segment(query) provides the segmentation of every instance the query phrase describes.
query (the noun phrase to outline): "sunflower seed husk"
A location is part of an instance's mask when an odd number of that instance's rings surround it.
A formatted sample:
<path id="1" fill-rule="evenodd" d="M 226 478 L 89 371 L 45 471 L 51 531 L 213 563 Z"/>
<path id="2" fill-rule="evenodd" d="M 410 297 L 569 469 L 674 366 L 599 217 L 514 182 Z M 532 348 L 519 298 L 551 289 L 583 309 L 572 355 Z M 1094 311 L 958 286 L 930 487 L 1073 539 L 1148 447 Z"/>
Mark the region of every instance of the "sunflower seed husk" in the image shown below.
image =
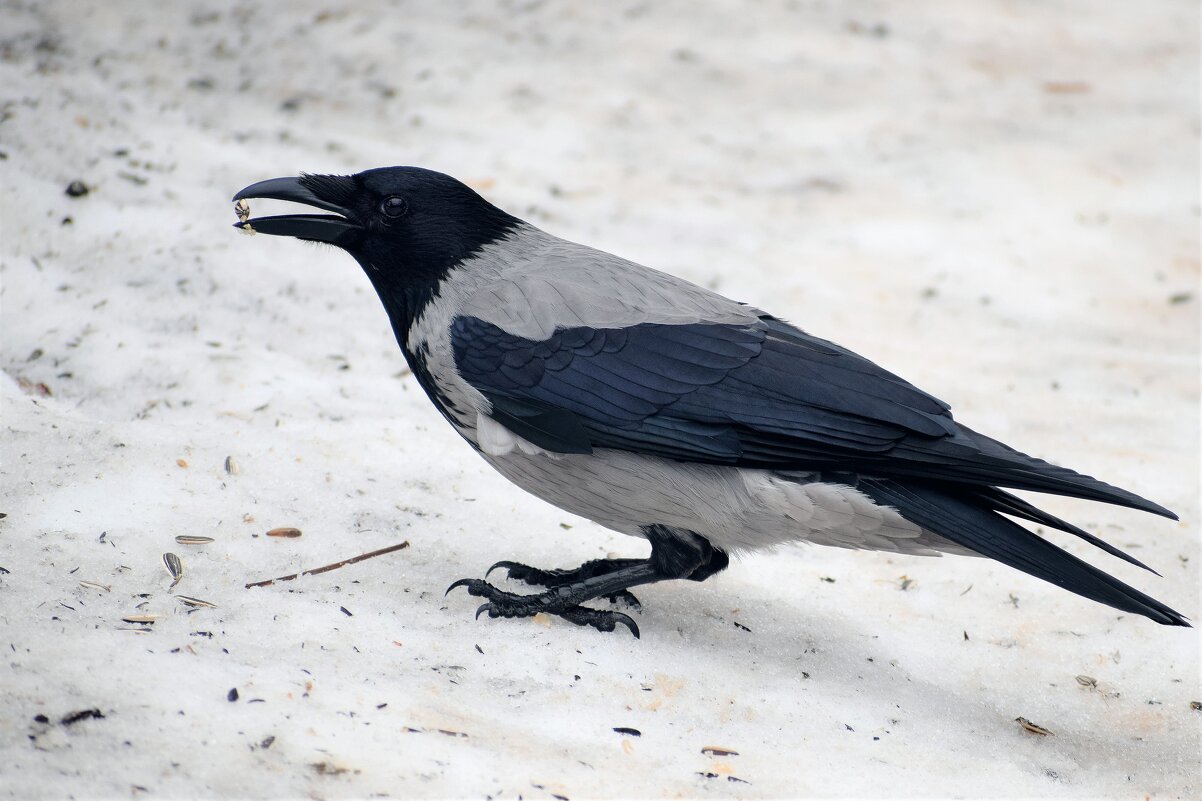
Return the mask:
<path id="1" fill-rule="evenodd" d="M 106 592 L 111 592 L 111 587 L 112 586 L 86 580 L 82 580 L 78 583 L 82 586 L 94 588 L 102 590 Z"/>
<path id="2" fill-rule="evenodd" d="M 135 614 L 122 617 L 122 621 L 130 623 L 153 623 L 162 616 L 155 614 Z"/>
<path id="3" fill-rule="evenodd" d="M 298 528 L 292 527 L 278 527 L 270 530 L 266 532 L 266 536 L 272 537 L 289 538 L 301 537 L 302 533 Z"/>
<path id="4" fill-rule="evenodd" d="M 214 538 L 205 536 L 181 535 L 175 537 L 175 541 L 180 544 L 189 545 L 200 545 L 214 542 Z"/>
<path id="5" fill-rule="evenodd" d="M 181 559 L 175 554 L 168 552 L 163 554 L 163 560 L 168 570 L 174 579 L 171 588 L 177 585 L 182 578 L 184 571 Z"/>
<path id="6" fill-rule="evenodd" d="M 1026 731 L 1042 736 L 1047 736 L 1052 735 L 1051 731 L 1020 716 L 1015 719 Z"/>
<path id="7" fill-rule="evenodd" d="M 736 756 L 740 753 L 732 749 L 710 745 L 701 747 L 701 753 L 713 756 Z"/>
<path id="8" fill-rule="evenodd" d="M 240 468 L 238 463 L 233 456 L 227 456 L 224 462 L 224 467 L 226 474 L 235 475 L 239 474 Z"/>
<path id="9" fill-rule="evenodd" d="M 248 203 L 244 199 L 240 199 L 234 203 L 234 210 L 240 222 L 246 222 L 250 216 L 250 208 Z"/>
<path id="10" fill-rule="evenodd" d="M 200 599 L 183 595 L 176 595 L 175 597 L 181 602 L 188 606 L 194 607 L 213 608 L 217 608 L 216 604 Z"/>
<path id="11" fill-rule="evenodd" d="M 1075 677 L 1078 684 L 1084 687 L 1090 688 L 1092 689 L 1097 687 L 1097 680 L 1090 676 L 1082 674 Z"/>

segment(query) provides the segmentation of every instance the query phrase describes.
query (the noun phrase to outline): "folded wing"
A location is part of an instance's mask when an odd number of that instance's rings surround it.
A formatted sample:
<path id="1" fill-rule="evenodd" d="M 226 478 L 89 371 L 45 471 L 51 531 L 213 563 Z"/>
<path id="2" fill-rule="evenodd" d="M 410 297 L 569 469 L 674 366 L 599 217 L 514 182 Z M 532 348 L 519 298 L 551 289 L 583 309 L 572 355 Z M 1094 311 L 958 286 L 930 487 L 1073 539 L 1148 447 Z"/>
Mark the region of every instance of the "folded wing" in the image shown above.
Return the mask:
<path id="1" fill-rule="evenodd" d="M 1172 517 L 1169 511 L 1132 493 L 1021 453 L 956 423 L 946 404 L 852 352 L 767 316 L 747 325 L 701 323 L 678 325 L 644 323 L 624 328 L 567 327 L 537 341 L 511 334 L 494 324 L 472 317 L 457 317 L 450 326 L 454 356 L 459 373 L 491 402 L 495 419 L 543 449 L 572 454 L 610 448 L 689 461 L 773 469 L 838 470 L 871 475 L 1041 491 L 1113 503 Z"/>

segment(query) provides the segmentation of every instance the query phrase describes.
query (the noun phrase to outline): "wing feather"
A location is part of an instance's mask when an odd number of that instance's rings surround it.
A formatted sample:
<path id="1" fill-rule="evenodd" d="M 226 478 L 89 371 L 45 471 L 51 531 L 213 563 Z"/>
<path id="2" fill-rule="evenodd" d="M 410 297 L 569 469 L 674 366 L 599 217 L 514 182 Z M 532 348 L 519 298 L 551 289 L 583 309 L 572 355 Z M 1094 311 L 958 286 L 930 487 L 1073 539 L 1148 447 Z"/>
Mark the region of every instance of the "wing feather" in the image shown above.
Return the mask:
<path id="1" fill-rule="evenodd" d="M 521 421 L 521 435 L 548 451 L 574 453 L 593 448 L 611 448 L 681 460 L 775 469 L 840 470 L 874 476 L 924 479 L 1042 491 L 1115 503 L 1172 517 L 1171 512 L 1132 493 L 1026 455 L 955 423 L 948 405 L 850 351 L 765 315 L 756 323 L 644 323 L 613 329 L 582 327 L 558 329 L 545 339 L 531 340 L 474 316 L 459 316 L 451 324 L 452 348 L 457 369 L 499 412 Z"/>

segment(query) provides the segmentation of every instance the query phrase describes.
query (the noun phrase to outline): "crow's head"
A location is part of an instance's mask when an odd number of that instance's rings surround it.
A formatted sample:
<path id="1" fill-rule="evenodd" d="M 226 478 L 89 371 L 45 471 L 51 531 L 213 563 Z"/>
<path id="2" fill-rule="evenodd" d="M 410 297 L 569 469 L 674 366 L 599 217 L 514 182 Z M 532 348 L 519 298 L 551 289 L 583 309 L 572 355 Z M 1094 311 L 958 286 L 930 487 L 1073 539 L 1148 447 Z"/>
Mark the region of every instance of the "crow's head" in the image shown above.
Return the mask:
<path id="1" fill-rule="evenodd" d="M 333 214 L 298 214 L 245 219 L 235 225 L 262 234 L 290 236 L 305 240 L 328 243 L 344 249 L 358 260 L 378 288 L 398 289 L 431 283 L 483 246 L 506 235 L 522 222 L 495 207 L 467 186 L 446 175 L 417 167 L 392 167 L 369 170 L 352 176 L 316 175 L 272 179 L 253 184 L 237 193 L 233 200 L 274 199 L 301 203 Z"/>

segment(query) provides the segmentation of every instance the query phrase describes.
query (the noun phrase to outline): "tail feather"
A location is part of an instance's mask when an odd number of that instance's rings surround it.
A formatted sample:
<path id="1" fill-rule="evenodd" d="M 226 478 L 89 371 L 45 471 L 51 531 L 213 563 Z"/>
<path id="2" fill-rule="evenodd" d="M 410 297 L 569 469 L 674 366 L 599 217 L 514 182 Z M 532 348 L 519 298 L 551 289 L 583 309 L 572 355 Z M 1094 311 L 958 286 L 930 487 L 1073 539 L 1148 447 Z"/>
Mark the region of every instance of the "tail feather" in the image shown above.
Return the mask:
<path id="1" fill-rule="evenodd" d="M 889 479 L 861 479 L 856 486 L 876 501 L 896 508 L 905 518 L 957 544 L 1090 599 L 1124 611 L 1142 615 L 1164 625 L 1190 626 L 1188 620 L 1173 609 L 1064 551 L 983 504 L 980 498 L 962 494 L 945 486 L 915 483 L 903 484 Z M 1055 519 L 1020 500 L 1004 494 L 1011 512 L 1028 519 L 1037 512 L 1048 526 Z"/>
<path id="2" fill-rule="evenodd" d="M 1026 462 L 1025 477 L 1013 485 L 1015 488 L 1046 492 L 1114 504 L 1152 513 L 1175 520 L 1179 518 L 1171 510 L 1129 491 L 1073 470 L 1056 465 L 1020 452 L 998 441 L 961 426 L 962 430 L 976 442 L 984 454 L 1010 460 Z M 992 481 L 999 484 L 1004 482 Z"/>
<path id="3" fill-rule="evenodd" d="M 982 487 L 977 496 L 991 509 L 1072 534 L 1113 555 L 1159 576 L 1158 572 L 1125 552 L 1076 526 L 1052 515 L 1009 493 L 993 487 Z"/>
<path id="4" fill-rule="evenodd" d="M 961 425 L 954 436 L 939 440 L 901 441 L 891 453 L 887 466 L 887 474 L 923 479 L 981 485 L 989 485 L 1061 495 L 1109 503 L 1145 511 L 1175 520 L 1178 516 L 1164 507 L 1131 492 L 1070 469 L 1061 467 L 1023 453 Z"/>

